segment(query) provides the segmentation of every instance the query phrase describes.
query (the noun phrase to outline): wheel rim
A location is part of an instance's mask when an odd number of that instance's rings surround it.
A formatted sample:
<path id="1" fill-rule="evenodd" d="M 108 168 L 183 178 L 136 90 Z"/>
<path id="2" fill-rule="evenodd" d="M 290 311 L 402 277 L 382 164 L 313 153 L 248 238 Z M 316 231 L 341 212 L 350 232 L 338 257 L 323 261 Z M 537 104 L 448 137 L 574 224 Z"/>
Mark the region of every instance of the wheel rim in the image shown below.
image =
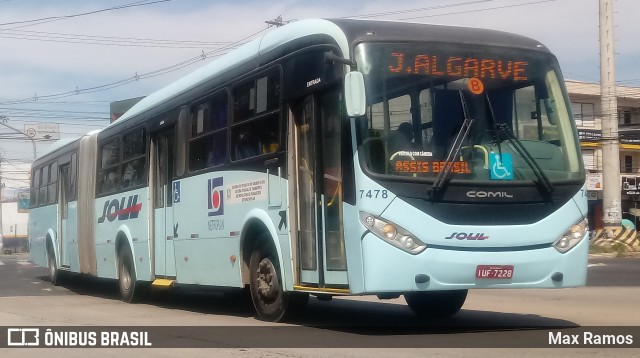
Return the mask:
<path id="1" fill-rule="evenodd" d="M 50 254 L 49 258 L 49 262 L 50 278 L 54 278 L 56 272 L 55 263 L 54 259 L 53 259 Z"/>
<path id="2" fill-rule="evenodd" d="M 266 303 L 271 303 L 276 300 L 280 292 L 280 287 L 276 270 L 272 262 L 269 258 L 263 258 L 258 265 L 256 279 L 258 296 L 261 302 Z"/>
<path id="3" fill-rule="evenodd" d="M 121 287 L 124 291 L 128 291 L 130 289 L 131 285 L 131 276 L 127 266 L 125 263 L 122 263 L 120 282 Z"/>

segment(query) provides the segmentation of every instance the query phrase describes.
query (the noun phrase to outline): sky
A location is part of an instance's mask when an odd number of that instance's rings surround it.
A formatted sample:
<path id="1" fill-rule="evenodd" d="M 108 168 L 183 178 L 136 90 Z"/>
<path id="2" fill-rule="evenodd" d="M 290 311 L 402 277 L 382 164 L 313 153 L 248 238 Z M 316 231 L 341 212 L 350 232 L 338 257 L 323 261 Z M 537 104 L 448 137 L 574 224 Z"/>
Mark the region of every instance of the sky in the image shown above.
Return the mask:
<path id="1" fill-rule="evenodd" d="M 8 126 L 21 131 L 34 123 L 58 124 L 61 137 L 75 137 L 108 124 L 110 102 L 147 95 L 207 63 L 239 44 L 271 30 L 265 22 L 281 16 L 286 22 L 316 17 L 353 17 L 485 28 L 513 32 L 536 39 L 548 47 L 558 58 L 565 78 L 595 83 L 599 82 L 599 0 L 412 0 L 398 1 L 324 0 L 320 1 L 278 0 L 267 1 L 137 0 L 102 1 L 96 0 L 0 0 L 0 123 L 0 154 L 5 166 L 33 159 L 32 143 Z M 639 0 L 615 0 L 614 5 L 616 68 L 616 78 L 619 84 L 640 87 L 640 44 L 638 40 L 640 4 Z M 44 152 L 51 143 L 39 141 L 35 145 L 38 154 Z"/>

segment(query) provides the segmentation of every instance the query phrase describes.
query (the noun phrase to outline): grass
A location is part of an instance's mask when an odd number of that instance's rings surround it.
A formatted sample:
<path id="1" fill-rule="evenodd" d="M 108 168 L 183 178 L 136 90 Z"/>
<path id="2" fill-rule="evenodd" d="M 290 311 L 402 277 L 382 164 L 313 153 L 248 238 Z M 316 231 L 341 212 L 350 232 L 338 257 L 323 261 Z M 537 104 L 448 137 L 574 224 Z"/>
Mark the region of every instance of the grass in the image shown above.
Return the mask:
<path id="1" fill-rule="evenodd" d="M 615 257 L 623 257 L 627 256 L 627 252 L 626 247 L 623 243 L 616 243 L 609 246 L 600 246 L 590 245 L 589 252 L 593 254 L 607 253 L 611 253 L 615 254 Z"/>

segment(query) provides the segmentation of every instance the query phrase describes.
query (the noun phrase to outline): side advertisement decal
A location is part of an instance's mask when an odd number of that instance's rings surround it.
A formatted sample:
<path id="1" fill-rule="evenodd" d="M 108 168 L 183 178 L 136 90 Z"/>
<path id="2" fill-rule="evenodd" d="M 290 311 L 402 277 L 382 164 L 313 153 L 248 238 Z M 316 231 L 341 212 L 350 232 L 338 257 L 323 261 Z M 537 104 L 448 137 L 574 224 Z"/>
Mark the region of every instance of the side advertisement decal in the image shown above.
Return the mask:
<path id="1" fill-rule="evenodd" d="M 138 203 L 138 195 L 131 195 L 127 198 L 123 196 L 119 202 L 117 199 L 107 200 L 104 204 L 102 216 L 98 219 L 98 223 L 104 223 L 105 219 L 112 223 L 116 218 L 119 220 L 125 220 L 138 218 L 139 213 L 142 208 L 142 203 Z"/>

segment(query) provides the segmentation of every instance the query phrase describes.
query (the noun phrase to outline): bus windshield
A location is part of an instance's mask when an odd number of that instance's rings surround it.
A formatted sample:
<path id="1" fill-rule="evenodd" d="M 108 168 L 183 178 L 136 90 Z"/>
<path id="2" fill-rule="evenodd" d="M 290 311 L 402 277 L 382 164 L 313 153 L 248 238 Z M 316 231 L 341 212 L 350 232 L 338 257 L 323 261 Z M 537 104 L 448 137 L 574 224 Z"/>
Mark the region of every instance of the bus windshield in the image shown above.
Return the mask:
<path id="1" fill-rule="evenodd" d="M 451 180 L 469 180 L 474 182 L 515 181 L 544 181 L 550 189 L 554 181 L 579 180 L 583 175 L 583 167 L 573 122 L 556 59 L 550 53 L 522 49 L 458 44 L 361 43 L 355 48 L 355 56 L 358 68 L 364 75 L 367 100 L 366 124 L 364 119 L 360 122 L 361 154 L 366 172 L 375 176 L 403 177 L 407 180 L 423 180 L 432 182 L 444 171 Z"/>

